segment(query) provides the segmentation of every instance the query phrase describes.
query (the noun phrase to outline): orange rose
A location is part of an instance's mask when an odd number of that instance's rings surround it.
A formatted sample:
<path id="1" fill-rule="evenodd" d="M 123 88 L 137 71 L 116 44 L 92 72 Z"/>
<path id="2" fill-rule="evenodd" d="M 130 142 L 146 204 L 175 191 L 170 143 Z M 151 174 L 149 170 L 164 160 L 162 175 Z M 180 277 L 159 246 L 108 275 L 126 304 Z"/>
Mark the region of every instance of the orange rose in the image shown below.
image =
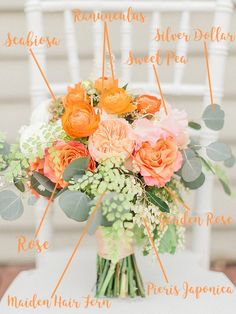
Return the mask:
<path id="1" fill-rule="evenodd" d="M 59 179 L 59 184 L 62 188 L 68 185 L 62 178 L 63 173 L 66 167 L 74 160 L 86 156 L 90 156 L 88 151 L 84 145 L 75 141 L 71 141 L 67 143 L 63 142 L 57 142 L 52 146 L 57 154 L 56 155 L 57 161 L 55 161 L 55 157 L 53 157 L 49 154 L 48 149 L 46 149 L 45 156 L 44 171 L 44 175 L 48 177 L 51 181 L 56 183 Z M 95 162 L 91 157 L 88 167 L 89 170 L 94 171 L 96 166 Z"/>
<path id="2" fill-rule="evenodd" d="M 178 147 L 175 138 L 169 137 L 165 139 L 159 139 L 153 147 L 149 142 L 144 142 L 141 147 L 137 152 L 135 156 L 138 165 L 140 169 L 140 173 L 144 178 L 145 183 L 150 186 L 156 185 L 160 187 L 164 186 L 166 182 L 170 181 L 170 180 L 174 173 L 180 169 L 182 164 L 182 156 L 178 149 Z"/>
<path id="3" fill-rule="evenodd" d="M 44 163 L 44 159 L 40 159 L 38 156 L 35 161 L 30 161 L 30 171 L 35 171 L 39 172 L 43 174 Z"/>
<path id="4" fill-rule="evenodd" d="M 74 88 L 70 87 L 68 87 L 68 91 L 67 95 L 63 98 L 63 104 L 65 108 L 73 104 L 77 104 L 78 102 L 85 101 L 89 99 L 87 95 L 85 90 L 82 88 L 80 83 L 77 83 Z"/>
<path id="5" fill-rule="evenodd" d="M 76 103 L 72 103 L 70 106 L 66 107 L 65 111 L 62 117 L 62 125 L 65 131 L 70 137 L 75 138 L 85 137 L 89 136 L 94 133 L 97 128 L 100 121 L 100 114 L 95 112 L 94 108 L 87 102 L 80 101 Z"/>
<path id="6" fill-rule="evenodd" d="M 114 81 L 113 83 L 113 78 L 111 77 L 104 77 L 104 91 L 107 90 L 109 90 L 114 87 L 114 88 L 118 88 L 118 80 L 114 80 Z M 102 91 L 102 77 L 101 77 L 99 78 L 95 81 L 95 88 L 98 92 L 100 95 Z"/>
<path id="7" fill-rule="evenodd" d="M 138 111 L 140 111 L 144 113 L 149 113 L 153 114 L 159 111 L 161 106 L 161 99 L 158 99 L 157 97 L 149 95 L 142 95 L 135 99 L 136 103 L 137 101 L 137 107 Z"/>
<path id="8" fill-rule="evenodd" d="M 105 110 L 108 114 L 122 114 L 126 113 L 131 112 L 137 108 L 132 103 L 132 97 L 129 95 L 127 93 L 123 88 L 112 88 L 104 93 L 101 97 L 100 99 L 99 106 L 100 107 Z"/>

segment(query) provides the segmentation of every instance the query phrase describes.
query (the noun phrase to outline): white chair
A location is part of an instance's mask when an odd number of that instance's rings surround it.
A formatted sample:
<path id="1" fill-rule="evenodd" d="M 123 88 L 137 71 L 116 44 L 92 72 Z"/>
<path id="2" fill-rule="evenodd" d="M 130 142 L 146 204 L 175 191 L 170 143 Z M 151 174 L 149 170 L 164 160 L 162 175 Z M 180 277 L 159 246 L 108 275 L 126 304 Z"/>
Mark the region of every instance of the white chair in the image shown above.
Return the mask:
<path id="1" fill-rule="evenodd" d="M 77 9 L 84 10 L 103 11 L 123 11 L 130 6 L 135 10 L 145 13 L 151 13 L 152 17 L 149 32 L 150 39 L 154 37 L 156 26 L 161 26 L 161 16 L 163 12 L 177 12 L 181 14 L 180 26 L 180 30 L 188 31 L 190 28 L 190 22 L 191 14 L 202 12 L 212 12 L 214 15 L 214 25 L 220 25 L 225 32 L 229 31 L 230 23 L 233 10 L 233 4 L 231 0 L 204 1 L 91 1 L 53 1 L 27 0 L 25 7 L 28 30 L 34 31 L 38 36 L 43 34 L 43 15 L 47 12 L 64 12 L 64 17 L 68 62 L 71 77 L 71 81 L 63 84 L 58 84 L 51 81 L 52 89 L 55 94 L 61 94 L 65 92 L 67 86 L 76 82 L 80 79 L 80 66 L 75 37 L 75 25 L 73 21 L 72 10 Z M 228 49 L 225 43 L 218 44 L 212 43 L 209 48 L 209 61 L 211 72 L 212 86 L 215 103 L 221 103 L 223 96 L 223 87 L 225 67 Z M 174 67 L 174 77 L 173 82 L 167 83 L 162 83 L 162 88 L 165 95 L 174 95 L 203 96 L 203 107 L 210 103 L 209 91 L 207 80 L 200 85 L 187 84 L 183 84 L 183 78 L 185 66 L 177 64 Z M 200 228 L 194 227 L 193 251 L 201 258 L 201 264 L 207 268 L 209 267 L 210 255 L 209 251 L 210 245 L 210 228 Z M 35 67 L 34 61 L 30 57 L 30 92 L 32 108 L 38 105 L 48 97 L 47 90 L 39 72 Z M 201 215 L 212 210 L 212 187 L 213 185 L 212 178 L 209 178 L 203 187 L 196 193 L 196 203 L 194 209 Z M 99 72 L 101 67 L 102 53 L 102 35 L 103 27 L 101 23 L 94 23 L 93 27 L 94 39 L 94 66 L 96 73 L 100 76 Z M 132 24 L 123 22 L 122 27 L 120 43 L 122 60 L 126 60 L 131 46 L 131 32 Z M 152 68 L 150 65 L 148 82 L 139 82 L 135 87 L 152 91 L 156 90 Z M 46 51 L 42 47 L 34 50 L 36 56 L 45 72 L 47 68 L 46 59 Z M 44 227 L 44 232 L 41 233 L 41 238 L 51 241 L 51 227 L 53 224 L 50 213 L 47 218 L 47 223 Z M 187 56 L 188 48 L 188 43 L 179 40 L 176 54 Z M 123 80 L 130 81 L 131 77 L 131 70 L 129 66 L 123 64 L 121 71 Z M 208 141 L 217 138 L 217 133 L 203 131 L 203 141 Z M 38 216 L 41 217 L 45 208 L 45 203 L 42 199 L 37 207 Z M 148 53 L 153 54 L 157 48 L 153 40 L 150 40 L 150 44 Z"/>

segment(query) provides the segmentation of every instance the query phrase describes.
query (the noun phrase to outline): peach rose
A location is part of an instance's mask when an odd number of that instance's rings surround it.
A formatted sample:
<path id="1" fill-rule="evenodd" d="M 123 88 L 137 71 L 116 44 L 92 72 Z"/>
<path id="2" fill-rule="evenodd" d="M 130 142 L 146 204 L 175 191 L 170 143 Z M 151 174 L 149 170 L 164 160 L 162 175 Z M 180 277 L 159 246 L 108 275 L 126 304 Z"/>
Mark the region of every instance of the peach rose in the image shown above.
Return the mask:
<path id="1" fill-rule="evenodd" d="M 114 88 L 118 88 L 118 80 L 114 80 L 114 82 L 113 83 L 113 78 L 111 77 L 104 77 L 104 81 L 103 83 L 104 91 L 107 90 L 109 90 L 114 87 Z M 103 80 L 101 76 L 100 78 L 98 78 L 95 82 L 95 88 L 100 95 L 102 91 L 102 82 Z"/>
<path id="2" fill-rule="evenodd" d="M 111 114 L 118 114 L 118 115 L 126 113 L 131 112 L 137 108 L 132 103 L 132 97 L 129 95 L 127 93 L 123 88 L 113 88 L 108 90 L 101 96 L 99 104 L 99 107 L 105 110 L 106 113 Z"/>
<path id="3" fill-rule="evenodd" d="M 125 157 L 132 153 L 134 146 L 134 142 L 131 135 L 132 131 L 131 127 L 126 120 L 122 119 L 109 119 L 101 122 L 98 129 L 95 132 L 89 139 L 89 143 L 88 145 L 89 151 L 91 155 L 96 161 L 100 161 L 109 158 L 122 155 Z"/>
<path id="4" fill-rule="evenodd" d="M 74 160 L 86 156 L 90 156 L 88 151 L 85 146 L 81 143 L 74 141 L 67 142 L 67 143 L 59 141 L 54 144 L 53 147 L 56 153 L 57 160 L 49 154 L 48 149 L 46 149 L 45 154 L 44 175 L 48 177 L 51 181 L 56 183 L 59 179 L 59 184 L 62 188 L 68 185 L 62 178 L 63 173 L 66 167 Z M 94 171 L 96 166 L 94 161 L 91 157 L 88 167 L 89 170 Z"/>
<path id="5" fill-rule="evenodd" d="M 139 150 L 135 153 L 135 157 L 138 165 L 140 169 L 140 173 L 144 178 L 145 183 L 150 186 L 156 185 L 156 186 L 160 187 L 164 186 L 166 182 L 170 181 L 170 180 L 174 173 L 180 169 L 182 164 L 182 156 L 178 149 L 177 143 L 174 138 L 170 137 L 164 139 L 159 139 L 153 147 L 149 142 L 144 142 Z"/>
<path id="6" fill-rule="evenodd" d="M 81 101 L 74 103 L 67 107 L 62 117 L 62 124 L 63 128 L 68 135 L 73 138 L 78 138 L 90 136 L 98 127 L 100 120 L 100 114 L 95 112 L 94 108 L 87 102 Z"/>
<path id="7" fill-rule="evenodd" d="M 63 104 L 65 108 L 73 104 L 76 104 L 82 102 L 80 101 L 85 101 L 89 99 L 87 95 L 85 90 L 82 88 L 80 83 L 78 83 L 73 87 L 68 87 L 68 91 L 67 95 L 63 97 Z"/>
<path id="8" fill-rule="evenodd" d="M 159 111 L 160 109 L 161 103 L 161 99 L 158 98 L 154 96 L 148 95 L 142 95 L 138 97 L 135 100 L 137 104 L 137 110 L 143 113 L 148 113 L 153 114 Z"/>

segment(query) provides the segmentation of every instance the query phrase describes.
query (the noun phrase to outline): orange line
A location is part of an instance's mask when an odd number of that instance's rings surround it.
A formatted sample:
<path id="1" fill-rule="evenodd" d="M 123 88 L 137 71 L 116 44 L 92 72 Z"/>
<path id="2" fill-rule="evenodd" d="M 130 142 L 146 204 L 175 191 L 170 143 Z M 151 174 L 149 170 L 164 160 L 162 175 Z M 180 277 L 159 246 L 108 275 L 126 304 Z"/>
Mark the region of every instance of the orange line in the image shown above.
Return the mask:
<path id="1" fill-rule="evenodd" d="M 114 83 L 115 78 L 114 71 L 113 62 L 111 52 L 111 50 L 109 36 L 107 24 L 108 23 L 104 22 L 105 24 L 105 29 L 107 40 L 108 51 L 109 55 L 110 63 L 112 73 L 113 85 Z"/>
<path id="2" fill-rule="evenodd" d="M 89 218 L 83 231 L 77 243 L 69 260 L 66 265 L 65 269 L 64 269 L 56 286 L 52 293 L 51 298 L 53 298 L 54 297 L 57 290 L 63 279 L 63 278 L 71 263 L 81 242 L 87 231 L 93 219 L 97 209 L 99 206 L 106 192 L 106 191 L 102 193 L 93 211 Z"/>
<path id="3" fill-rule="evenodd" d="M 58 181 L 55 186 L 49 200 L 46 208 L 44 212 L 43 216 L 35 233 L 34 238 L 35 239 L 36 239 L 39 233 L 43 223 L 48 211 L 51 204 L 57 188 L 59 183 L 59 181 Z"/>
<path id="4" fill-rule="evenodd" d="M 214 104 L 213 97 L 212 86 L 211 81 L 210 70 L 208 57 L 207 46 L 205 39 L 204 41 L 204 52 L 206 63 L 208 78 L 208 82 L 210 94 L 210 99 L 212 107 L 212 111 L 214 111 Z"/>
<path id="5" fill-rule="evenodd" d="M 159 264 L 161 268 L 163 275 L 165 279 L 166 283 L 169 283 L 165 270 L 162 263 L 159 255 L 157 250 L 153 239 L 147 222 L 146 218 L 143 218 L 144 224 L 147 230 L 150 242 L 152 245 L 157 258 Z"/>
<path id="6" fill-rule="evenodd" d="M 156 69 L 154 63 L 153 65 L 153 69 L 155 76 L 157 84 L 161 97 L 164 108 L 166 115 L 168 114 L 167 109 L 164 98 L 160 83 Z"/>
<path id="7" fill-rule="evenodd" d="M 184 202 L 180 200 L 178 196 L 175 194 L 177 193 L 175 193 L 167 187 L 165 186 L 163 186 L 166 191 L 173 196 L 173 198 L 177 200 L 183 207 L 189 211 L 190 211 L 190 209 Z"/>
<path id="8" fill-rule="evenodd" d="M 30 47 L 29 50 L 29 51 L 33 58 L 43 78 L 47 86 L 52 98 L 53 98 L 54 102 L 56 99 L 56 98 L 52 90 L 48 81 L 47 82 L 46 76 L 45 76 L 43 71 L 33 51 Z"/>
<path id="9" fill-rule="evenodd" d="M 106 25 L 104 21 L 104 31 L 103 44 L 103 52 L 102 67 L 102 96 L 104 92 L 104 84 L 105 68 L 105 61 L 106 45 L 106 30 L 105 32 L 106 27 L 105 25 Z"/>

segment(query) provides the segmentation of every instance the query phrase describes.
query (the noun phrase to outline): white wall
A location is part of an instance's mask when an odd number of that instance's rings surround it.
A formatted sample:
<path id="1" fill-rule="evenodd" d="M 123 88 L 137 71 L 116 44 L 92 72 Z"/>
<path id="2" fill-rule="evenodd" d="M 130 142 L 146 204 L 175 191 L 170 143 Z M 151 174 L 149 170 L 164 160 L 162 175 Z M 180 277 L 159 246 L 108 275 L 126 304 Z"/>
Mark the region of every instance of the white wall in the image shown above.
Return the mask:
<path id="1" fill-rule="evenodd" d="M 28 122 L 30 113 L 28 66 L 28 55 L 26 47 L 20 47 L 12 48 L 0 47 L 0 129 L 7 132 L 9 140 L 13 142 L 17 137 L 17 131 L 21 125 Z M 0 262 L 19 262 L 26 259 L 32 259 L 33 255 L 21 256 L 16 253 L 16 237 L 20 234 L 32 234 L 34 227 L 34 221 L 33 208 L 28 208 L 20 220 L 12 223 L 0 221 Z M 226 72 L 225 87 L 225 96 L 223 104 L 226 114 L 226 123 L 222 135 L 222 139 L 231 145 L 236 154 L 235 122 L 236 114 L 236 82 L 236 43 L 233 43 L 230 48 Z M 62 16 L 58 14 L 48 14 L 45 18 L 45 34 L 60 37 L 61 41 L 60 47 L 49 49 L 48 54 L 48 61 L 49 67 L 48 78 L 50 82 L 56 81 L 61 82 L 69 80 L 64 45 L 64 37 L 62 23 Z M 18 36 L 26 33 L 25 19 L 23 10 L 24 0 L 0 0 L 0 43 L 4 40 L 8 31 Z M 236 258 L 235 240 L 236 234 L 236 224 L 230 227 L 217 227 L 213 228 L 212 249 L 212 258 L 220 257 L 225 258 Z M 56 232 L 55 247 L 74 245 L 82 226 L 74 222 L 68 221 L 58 208 L 55 213 L 55 226 Z M 87 78 L 92 72 L 91 64 L 92 52 L 92 37 L 91 26 L 87 23 L 77 24 L 79 52 L 81 58 L 82 78 Z M 202 45 L 196 43 L 190 45 L 190 52 L 189 63 L 186 67 L 185 81 L 192 82 L 203 82 L 205 78 L 205 65 L 203 57 Z M 224 194 L 217 182 L 214 187 L 214 210 L 218 213 L 233 216 L 236 223 L 236 216 L 235 198 L 230 198 Z M 137 27 L 132 34 L 132 41 L 134 45 L 134 50 L 140 55 L 148 54 L 148 36 L 148 20 L 147 25 Z M 173 97 L 168 99 L 177 107 L 186 109 L 193 118 L 199 115 L 201 107 L 201 99 L 195 99 L 178 97 L 173 100 Z M 119 25 L 115 24 L 109 28 L 113 53 L 115 54 L 118 65 L 119 63 Z M 193 16 L 191 23 L 192 27 L 196 26 L 207 29 L 211 22 L 212 16 L 204 14 Z M 159 76 L 162 81 L 170 81 L 172 74 L 172 67 L 161 66 Z M 134 68 L 133 80 L 141 80 L 143 76 L 147 77 L 147 72 L 145 66 Z M 177 27 L 179 16 L 170 14 L 162 17 L 165 25 L 172 25 Z M 229 172 L 234 192 L 236 185 L 236 175 L 235 168 Z M 232 31 L 236 32 L 236 13 L 233 18 Z M 163 46 L 163 52 L 171 47 Z M 192 196 L 189 201 L 192 207 Z"/>

